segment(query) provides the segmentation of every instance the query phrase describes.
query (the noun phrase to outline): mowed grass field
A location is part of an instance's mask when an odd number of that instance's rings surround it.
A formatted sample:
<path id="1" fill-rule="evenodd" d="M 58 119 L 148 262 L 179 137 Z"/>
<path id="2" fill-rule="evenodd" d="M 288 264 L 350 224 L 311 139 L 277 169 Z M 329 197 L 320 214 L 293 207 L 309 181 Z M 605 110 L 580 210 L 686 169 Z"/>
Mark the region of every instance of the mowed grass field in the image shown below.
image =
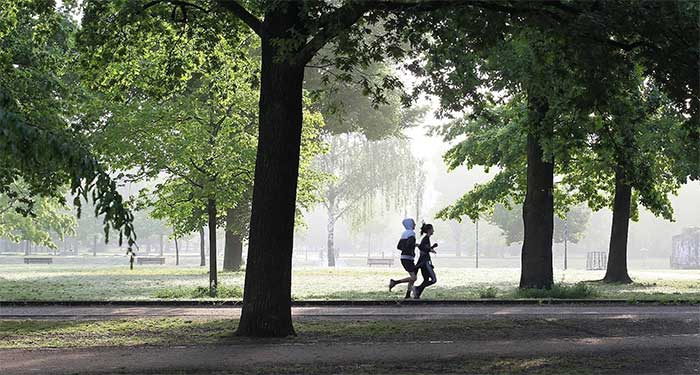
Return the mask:
<path id="1" fill-rule="evenodd" d="M 132 271 L 123 266 L 30 265 L 0 265 L 0 301 L 46 300 L 50 301 L 69 300 L 137 300 L 168 299 L 210 299 L 206 294 L 208 282 L 207 267 L 141 266 Z M 634 283 L 630 285 L 611 285 L 598 282 L 604 275 L 604 271 L 570 270 L 555 270 L 555 282 L 562 286 L 562 292 L 550 296 L 556 298 L 583 298 L 640 300 L 659 299 L 664 301 L 685 300 L 700 301 L 700 272 L 696 270 L 630 270 Z M 295 267 L 293 275 L 292 293 L 295 300 L 321 299 L 326 300 L 397 300 L 403 298 L 405 287 L 400 285 L 388 292 L 388 279 L 405 277 L 405 272 L 399 268 L 345 268 Z M 520 273 L 517 268 L 491 268 L 469 269 L 437 267 L 438 283 L 423 294 L 423 299 L 457 299 L 547 297 L 523 293 L 517 289 Z M 219 299 L 241 299 L 244 279 L 244 272 L 220 272 L 219 277 Z"/>

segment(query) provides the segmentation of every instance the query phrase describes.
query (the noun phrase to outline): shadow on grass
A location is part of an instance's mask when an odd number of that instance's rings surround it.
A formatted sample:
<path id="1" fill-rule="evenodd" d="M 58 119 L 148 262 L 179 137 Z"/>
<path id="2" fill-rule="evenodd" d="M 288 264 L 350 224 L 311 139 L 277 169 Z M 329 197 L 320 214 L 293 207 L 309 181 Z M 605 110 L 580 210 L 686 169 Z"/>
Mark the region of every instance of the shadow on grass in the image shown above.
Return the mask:
<path id="1" fill-rule="evenodd" d="M 0 349 L 15 348 L 52 348 L 155 345 L 162 346 L 180 345 L 269 344 L 292 342 L 401 342 L 415 340 L 490 340 L 606 337 L 659 334 L 697 334 L 700 330 L 697 319 L 602 319 L 598 320 L 566 318 L 552 319 L 501 316 L 497 319 L 452 319 L 427 320 L 419 319 L 372 320 L 314 321 L 296 321 L 295 326 L 299 336 L 280 339 L 254 339 L 235 336 L 238 320 L 190 320 L 176 318 L 88 321 L 0 321 Z"/>

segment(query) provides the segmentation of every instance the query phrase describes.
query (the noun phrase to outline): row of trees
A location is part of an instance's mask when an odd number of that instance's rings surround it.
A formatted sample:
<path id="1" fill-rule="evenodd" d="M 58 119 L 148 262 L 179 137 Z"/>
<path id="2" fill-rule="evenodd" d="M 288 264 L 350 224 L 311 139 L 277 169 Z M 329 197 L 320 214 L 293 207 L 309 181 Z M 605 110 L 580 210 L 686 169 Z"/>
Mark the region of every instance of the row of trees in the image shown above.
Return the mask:
<path id="1" fill-rule="evenodd" d="M 697 4 L 688 2 L 539 2 L 345 1 L 341 2 L 307 1 L 121 1 L 86 1 L 78 39 L 64 39 L 76 43 L 81 71 L 77 93 L 36 88 L 38 73 L 26 85 L 39 93 L 36 97 L 20 91 L 13 78 L 28 78 L 22 53 L 0 56 L 4 68 L 17 76 L 0 82 L 4 95 L 0 120 L 9 134 L 0 141 L 3 186 L 22 176 L 38 194 L 52 194 L 67 180 L 74 191 L 87 198 L 90 190 L 107 222 L 133 241 L 132 218 L 116 191 L 116 184 L 83 144 L 94 127 L 133 107 L 164 116 L 163 124 L 182 106 L 194 105 L 177 99 L 186 93 L 207 97 L 207 67 L 230 67 L 237 75 L 216 77 L 210 85 L 237 83 L 238 71 L 251 71 L 250 85 L 234 86 L 242 92 L 203 100 L 197 103 L 233 103 L 235 130 L 249 123 L 237 101 L 246 101 L 243 91 L 250 87 L 250 101 L 257 101 L 257 144 L 254 164 L 248 262 L 239 334 L 251 336 L 286 336 L 294 333 L 290 309 L 292 241 L 297 205 L 300 171 L 304 171 L 303 124 L 314 116 L 304 101 L 303 85 L 306 65 L 332 66 L 340 70 L 335 80 L 355 81 L 353 71 L 381 59 L 414 60 L 408 67 L 426 80 L 415 90 L 440 96 L 445 114 L 468 110 L 468 123 L 488 127 L 500 124 L 503 132 L 513 134 L 491 158 L 472 161 L 471 153 L 453 152 L 453 164 L 468 163 L 498 166 L 501 170 L 494 183 L 476 191 L 484 199 L 465 198 L 444 212 L 455 217 L 487 211 L 491 200 L 522 199 L 524 223 L 521 287 L 549 287 L 552 283 L 551 248 L 554 209 L 567 208 L 554 185 L 554 171 L 565 176 L 572 170 L 586 171 L 587 149 L 602 152 L 588 162 L 610 167 L 609 155 L 629 156 L 643 143 L 622 125 L 637 117 L 635 104 L 650 96 L 636 95 L 656 86 L 681 124 L 672 127 L 682 134 L 684 158 L 674 158 L 671 181 L 682 183 L 687 176 L 698 177 L 698 93 Z M 662 166 L 627 157 L 615 169 L 621 194 L 612 205 L 624 208 L 629 185 L 639 192 L 641 204 L 664 207 L 663 190 L 654 184 Z M 206 203 L 209 228 L 215 227 L 218 207 L 216 189 L 204 187 L 207 179 L 235 176 L 236 167 L 220 174 L 203 169 L 225 156 L 211 149 L 200 149 L 189 163 L 178 163 L 175 175 L 187 176 L 202 187 L 180 197 Z M 4 44 L 9 31 L 21 40 L 19 25 L 46 22 L 59 30 L 74 28 L 49 3 L 26 0 L 12 3 L 0 30 Z M 218 128 L 214 107 L 192 108 L 198 119 L 177 118 L 177 122 L 203 123 L 208 133 L 185 133 L 172 123 L 156 135 L 191 137 L 193 142 L 216 139 L 211 130 Z M 398 78 L 387 75 L 374 81 L 362 76 L 356 80 L 377 103 L 387 102 L 386 94 L 400 86 Z M 610 189 L 589 190 L 609 185 L 609 173 L 590 185 L 574 177 L 561 187 L 582 193 L 583 201 Z M 37 72 L 73 79 L 65 68 L 74 56 L 50 60 Z M 231 188 L 233 197 L 243 196 L 250 183 Z M 93 92 L 98 103 L 109 102 L 85 109 L 80 103 L 93 103 Z M 44 99 L 51 103 L 45 108 L 31 105 Z M 619 224 L 612 233 L 625 232 L 626 224 Z M 596 139 L 610 136 L 611 147 Z M 161 113 L 159 105 L 174 107 Z M 247 63 L 259 60 L 259 69 Z"/>
<path id="2" fill-rule="evenodd" d="M 451 169 L 463 164 L 499 168 L 494 179 L 473 189 L 457 202 L 440 213 L 441 217 L 458 219 L 465 214 L 475 220 L 498 204 L 523 203 L 524 226 L 521 287 L 550 287 L 553 281 L 551 256 L 554 211 L 563 217 L 572 205 L 586 203 L 595 210 L 608 206 L 613 212 L 608 271 L 604 280 L 611 282 L 631 282 L 627 272 L 626 260 L 628 224 L 636 215 L 638 202 L 654 213 L 670 219 L 672 214 L 668 193 L 675 193 L 689 175 L 697 177 L 697 168 L 690 170 L 678 166 L 693 165 L 695 144 L 686 142 L 693 134 L 684 117 L 685 103 L 675 106 L 661 86 L 629 51 L 612 49 L 587 35 L 569 35 L 559 30 L 555 34 L 525 26 L 519 28 L 509 27 L 510 35 L 487 45 L 481 40 L 462 39 L 461 48 L 475 53 L 465 54 L 456 52 L 455 43 L 430 45 L 423 52 L 432 55 L 424 65 L 412 67 L 415 72 L 427 77 L 423 87 L 441 97 L 444 111 L 467 111 L 466 115 L 444 127 L 443 133 L 447 141 L 461 140 L 445 155 Z M 445 70 L 459 72 L 456 76 L 434 74 Z M 554 185 L 554 175 L 562 176 L 562 181 Z M 452 33 L 452 24 L 444 33 Z"/>

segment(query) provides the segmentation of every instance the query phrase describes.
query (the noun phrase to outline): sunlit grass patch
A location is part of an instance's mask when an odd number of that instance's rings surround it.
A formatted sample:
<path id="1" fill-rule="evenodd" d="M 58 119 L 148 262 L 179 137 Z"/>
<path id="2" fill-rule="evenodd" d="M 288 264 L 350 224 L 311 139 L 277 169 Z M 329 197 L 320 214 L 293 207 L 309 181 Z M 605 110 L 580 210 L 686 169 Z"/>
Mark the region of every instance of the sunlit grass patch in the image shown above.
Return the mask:
<path id="1" fill-rule="evenodd" d="M 150 345 L 163 345 L 192 342 L 205 344 L 217 341 L 218 334 L 232 332 L 231 321 L 222 321 L 200 322 L 181 319 L 148 319 L 88 321 L 0 321 L 0 349 L 11 348 L 42 348 L 121 346 Z"/>
<path id="2" fill-rule="evenodd" d="M 208 269 L 203 267 L 149 266 L 130 271 L 128 267 L 112 266 L 81 267 L 77 265 L 54 265 L 49 267 L 36 265 L 0 265 L 0 301 L 35 300 L 59 301 L 64 300 L 120 300 L 191 299 L 208 298 L 208 293 L 202 293 L 208 286 Z M 292 281 L 292 298 L 296 300 L 320 299 L 325 300 L 402 300 L 406 290 L 405 283 L 388 292 L 388 279 L 405 277 L 406 273 L 398 267 L 386 268 L 346 268 L 298 267 L 293 270 Z M 634 284 L 607 284 L 595 281 L 603 277 L 604 271 L 570 270 L 565 271 L 555 270 L 555 282 L 570 287 L 584 281 L 597 292 L 595 298 L 633 300 L 659 299 L 665 301 L 687 300 L 700 301 L 700 272 L 689 270 L 654 270 L 631 271 Z M 512 268 L 462 268 L 436 267 L 438 283 L 426 289 L 421 298 L 427 300 L 455 300 L 489 298 L 514 298 L 519 282 L 520 270 Z M 220 293 L 218 299 L 241 299 L 238 289 L 243 289 L 244 272 L 224 272 L 219 274 L 219 283 L 232 290 Z M 419 275 L 418 284 L 423 280 Z"/>

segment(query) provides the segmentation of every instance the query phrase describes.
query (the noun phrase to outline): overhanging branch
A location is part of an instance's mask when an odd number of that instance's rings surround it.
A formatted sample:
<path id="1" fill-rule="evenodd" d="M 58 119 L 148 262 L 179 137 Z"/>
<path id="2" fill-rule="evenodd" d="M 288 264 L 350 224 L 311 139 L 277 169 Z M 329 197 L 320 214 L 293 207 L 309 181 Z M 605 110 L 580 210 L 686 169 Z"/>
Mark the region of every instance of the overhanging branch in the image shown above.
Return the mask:
<path id="1" fill-rule="evenodd" d="M 216 0 L 219 6 L 229 11 L 250 27 L 258 36 L 262 38 L 265 34 L 265 30 L 261 21 L 242 6 L 238 1 L 234 0 Z"/>

